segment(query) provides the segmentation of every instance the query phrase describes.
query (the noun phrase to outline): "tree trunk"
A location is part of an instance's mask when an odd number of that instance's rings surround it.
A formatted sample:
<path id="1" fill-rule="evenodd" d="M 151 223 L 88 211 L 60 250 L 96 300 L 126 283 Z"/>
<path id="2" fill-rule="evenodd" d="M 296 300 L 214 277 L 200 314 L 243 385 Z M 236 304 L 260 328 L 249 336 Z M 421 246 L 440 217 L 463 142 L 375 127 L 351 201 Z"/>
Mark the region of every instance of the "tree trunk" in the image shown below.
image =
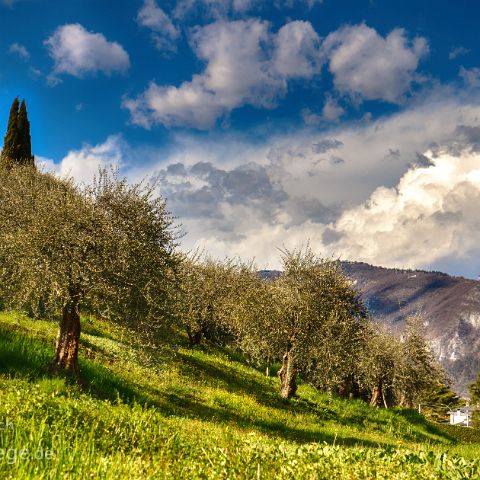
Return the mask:
<path id="1" fill-rule="evenodd" d="M 357 393 L 358 396 L 358 390 L 353 373 L 344 378 L 340 385 L 338 389 L 338 395 L 342 398 L 354 398 Z"/>
<path id="2" fill-rule="evenodd" d="M 202 336 L 202 331 L 203 330 L 199 329 L 193 332 L 190 328 L 187 328 L 187 333 L 189 340 L 189 347 L 192 348 L 195 346 L 200 344 Z"/>
<path id="3" fill-rule="evenodd" d="M 292 349 L 289 349 L 283 357 L 282 363 L 282 367 L 278 373 L 280 380 L 280 393 L 283 398 L 287 399 L 296 394 L 297 387 L 296 381 L 297 373 L 297 369 L 295 368 L 293 354 Z"/>
<path id="4" fill-rule="evenodd" d="M 399 401 L 399 406 L 407 408 L 414 408 L 414 403 L 412 398 L 403 393 L 401 396 L 400 403 Z"/>
<path id="5" fill-rule="evenodd" d="M 63 370 L 78 377 L 79 372 L 78 359 L 78 353 L 80 334 L 80 322 L 79 299 L 77 295 L 63 307 L 62 317 L 59 324 L 59 328 L 56 341 L 56 347 L 55 356 L 51 366 L 51 371 L 55 373 L 59 371 Z"/>
<path id="6" fill-rule="evenodd" d="M 371 399 L 370 401 L 370 405 L 380 407 L 384 406 L 384 401 L 383 384 L 382 380 L 379 380 L 377 384 L 377 385 L 374 386 Z"/>

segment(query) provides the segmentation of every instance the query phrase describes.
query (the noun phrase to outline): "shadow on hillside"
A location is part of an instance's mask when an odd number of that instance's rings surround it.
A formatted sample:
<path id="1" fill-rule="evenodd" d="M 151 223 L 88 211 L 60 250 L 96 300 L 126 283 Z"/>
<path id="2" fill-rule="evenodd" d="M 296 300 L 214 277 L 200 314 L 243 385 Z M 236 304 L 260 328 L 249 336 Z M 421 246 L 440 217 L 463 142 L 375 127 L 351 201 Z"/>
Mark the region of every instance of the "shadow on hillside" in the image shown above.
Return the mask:
<path id="1" fill-rule="evenodd" d="M 21 333 L 0 327 L 0 374 L 11 377 L 36 378 L 47 375 L 48 371 L 48 363 L 53 356 L 53 350 L 43 342 L 27 336 Z"/>
<path id="2" fill-rule="evenodd" d="M 349 436 L 335 436 L 325 431 L 321 424 L 325 422 L 356 426 L 361 429 L 362 412 L 347 411 L 338 413 L 326 407 L 321 408 L 313 402 L 300 398 L 289 401 L 282 399 L 273 385 L 263 379 L 244 370 L 179 353 L 177 358 L 180 371 L 186 376 L 204 380 L 206 385 L 239 395 L 249 395 L 260 405 L 297 414 L 307 414 L 315 417 L 309 429 L 287 426 L 284 422 L 261 417 L 255 412 L 242 412 L 229 402 L 223 403 L 221 397 L 204 400 L 193 393 L 194 388 L 171 385 L 162 389 L 140 384 L 129 383 L 105 366 L 86 359 L 80 359 L 81 380 L 84 390 L 96 398 L 114 401 L 119 399 L 125 403 L 137 403 L 158 409 L 163 415 L 180 416 L 235 425 L 246 430 L 254 428 L 270 436 L 293 440 L 301 443 L 310 442 L 323 442 L 347 445 L 359 445 L 376 447 L 380 443 Z M 53 356 L 53 345 L 42 340 L 0 327 L 0 375 L 24 378 L 35 381 L 48 376 L 48 365 Z M 414 411 L 410 410 L 397 410 L 396 414 L 402 416 L 411 424 L 431 434 L 446 438 L 446 434 L 437 429 Z M 367 420 L 370 427 L 384 432 L 386 420 L 370 414 Z M 428 439 L 428 435 L 415 431 L 416 440 Z"/>
<path id="3" fill-rule="evenodd" d="M 404 418 L 411 424 L 415 426 L 420 427 L 429 434 L 444 438 L 455 443 L 456 439 L 448 434 L 439 427 L 438 427 L 433 423 L 429 421 L 423 416 L 413 409 L 397 408 L 399 409 L 395 409 L 395 414 Z M 427 436 L 423 435 L 422 437 L 428 438 Z"/>
<path id="4" fill-rule="evenodd" d="M 151 391 L 152 396 L 160 396 L 163 400 L 160 407 L 164 414 L 187 416 L 227 423 L 233 422 L 244 428 L 257 428 L 265 433 L 302 442 L 333 441 L 333 437 L 320 431 L 322 423 L 329 422 L 361 428 L 366 425 L 371 429 L 381 432 L 388 432 L 389 427 L 388 420 L 373 412 L 367 413 L 369 409 L 365 405 L 365 410 L 357 411 L 355 409 L 343 411 L 340 414 L 333 410 L 299 397 L 292 400 L 285 400 L 280 397 L 276 388 L 254 376 L 223 364 L 213 364 L 206 360 L 182 354 L 181 369 L 183 373 L 203 380 L 209 386 L 220 388 L 233 393 L 251 396 L 262 406 L 283 410 L 293 414 L 309 414 L 316 418 L 311 430 L 287 428 L 283 422 L 268 421 L 242 416 L 232 407 L 221 405 L 206 405 L 188 390 L 182 389 L 167 392 Z M 412 432 L 401 432 L 401 439 L 423 441 L 432 440 L 429 434 L 445 438 L 440 431 L 415 412 L 398 410 L 414 428 Z M 377 446 L 378 443 L 351 437 L 339 438 L 337 442 L 347 445 L 360 444 Z"/>
<path id="5" fill-rule="evenodd" d="M 12 378 L 22 378 L 31 381 L 36 381 L 50 376 L 48 367 L 54 355 L 53 345 L 50 345 L 42 339 L 28 336 L 23 331 L 8 330 L 0 326 L 0 375 Z M 145 404 L 151 403 L 150 399 L 141 395 L 139 391 L 105 367 L 87 360 L 80 359 L 80 366 L 81 376 L 80 380 L 83 387 L 90 394 L 95 397 L 114 401 L 119 398 L 128 403 L 135 401 Z"/>
<path id="6" fill-rule="evenodd" d="M 355 437 L 336 435 L 320 430 L 320 428 L 311 430 L 292 427 L 280 421 L 256 418 L 247 414 L 243 415 L 233 408 L 220 405 L 207 405 L 194 395 L 176 392 L 162 394 L 162 400 L 157 405 L 163 414 L 203 420 L 224 424 L 230 424 L 249 431 L 254 429 L 268 436 L 303 443 L 323 442 L 348 446 L 361 445 L 367 447 L 377 447 L 385 444 Z"/>

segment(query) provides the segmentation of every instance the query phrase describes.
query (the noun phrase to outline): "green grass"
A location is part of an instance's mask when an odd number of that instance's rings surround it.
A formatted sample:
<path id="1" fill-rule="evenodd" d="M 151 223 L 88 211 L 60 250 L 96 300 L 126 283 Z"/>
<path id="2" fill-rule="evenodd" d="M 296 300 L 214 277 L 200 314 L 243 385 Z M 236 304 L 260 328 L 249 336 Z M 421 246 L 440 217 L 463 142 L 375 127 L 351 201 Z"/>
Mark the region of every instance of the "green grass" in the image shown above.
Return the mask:
<path id="1" fill-rule="evenodd" d="M 192 351 L 181 347 L 177 352 L 172 344 L 183 345 L 184 339 L 173 334 L 156 349 L 141 349 L 125 331 L 94 319 L 84 319 L 81 350 L 82 388 L 70 382 L 68 378 L 51 378 L 46 371 L 52 357 L 56 325 L 51 322 L 31 320 L 16 314 L 0 313 L 0 422 L 9 422 L 14 428 L 0 429 L 0 478 L 49 479 L 249 478 L 402 479 L 480 479 L 480 442 L 475 433 L 466 438 L 464 431 L 431 424 L 413 410 L 394 409 L 388 410 L 374 409 L 359 401 L 347 401 L 329 397 L 304 384 L 299 386 L 298 397 L 287 402 L 278 396 L 276 378 L 268 378 L 246 365 L 238 355 L 208 346 Z M 28 449 L 29 458 L 20 458 L 21 449 Z"/>

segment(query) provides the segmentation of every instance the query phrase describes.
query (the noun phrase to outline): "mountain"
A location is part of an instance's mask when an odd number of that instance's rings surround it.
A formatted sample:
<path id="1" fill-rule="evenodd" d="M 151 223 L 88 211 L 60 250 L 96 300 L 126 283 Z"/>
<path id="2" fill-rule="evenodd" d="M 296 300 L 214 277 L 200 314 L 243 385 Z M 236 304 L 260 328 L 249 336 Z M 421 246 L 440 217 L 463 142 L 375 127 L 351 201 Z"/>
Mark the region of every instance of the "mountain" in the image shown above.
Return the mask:
<path id="1" fill-rule="evenodd" d="M 420 312 L 425 320 L 425 334 L 437 358 L 451 376 L 452 387 L 458 394 L 467 395 L 467 384 L 473 382 L 480 370 L 480 281 L 451 276 L 443 273 L 418 270 L 404 270 L 379 267 L 359 262 L 342 262 L 344 270 L 362 293 L 363 299 L 373 317 L 387 324 L 394 330 L 402 331 L 406 316 Z"/>
<path id="2" fill-rule="evenodd" d="M 367 308 L 374 318 L 386 324 L 393 330 L 399 332 L 403 330 L 405 320 L 409 315 L 420 313 L 424 317 L 425 333 L 437 358 L 449 374 L 453 390 L 463 396 L 468 395 L 467 385 L 474 381 L 480 370 L 480 281 L 451 276 L 440 272 L 430 272 L 419 270 L 404 270 L 379 267 L 360 262 L 342 262 L 343 270 L 353 281 L 360 292 Z M 274 278 L 282 273 L 277 271 L 263 271 L 259 273 L 265 278 Z"/>

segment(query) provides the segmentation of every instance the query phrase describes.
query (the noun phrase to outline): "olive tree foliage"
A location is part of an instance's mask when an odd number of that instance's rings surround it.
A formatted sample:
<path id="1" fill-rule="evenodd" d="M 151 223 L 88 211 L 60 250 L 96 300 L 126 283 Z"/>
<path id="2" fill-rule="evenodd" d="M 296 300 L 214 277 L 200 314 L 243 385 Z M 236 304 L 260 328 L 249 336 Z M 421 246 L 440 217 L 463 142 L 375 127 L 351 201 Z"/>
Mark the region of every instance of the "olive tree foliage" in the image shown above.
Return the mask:
<path id="1" fill-rule="evenodd" d="M 34 167 L 19 167 L 0 170 L 0 296 L 9 307 L 29 309 L 36 313 L 42 308 L 48 314 L 61 313 L 55 355 L 52 365 L 53 371 L 63 369 L 78 375 L 78 347 L 80 335 L 80 309 L 111 320 L 124 322 L 148 333 L 171 314 L 177 257 L 175 251 L 175 234 L 172 217 L 168 214 L 164 200 L 154 196 L 154 185 L 130 185 L 115 174 L 102 171 L 90 186 L 78 187 L 70 180 L 59 179 L 53 175 L 38 172 Z"/>
<path id="2" fill-rule="evenodd" d="M 190 347 L 200 344 L 202 337 L 220 344 L 224 344 L 231 339 L 233 332 L 233 325 L 231 319 L 231 308 L 232 300 L 239 297 L 238 280 L 238 266 L 231 260 L 220 261 L 194 253 L 193 255 L 183 257 L 178 269 L 179 285 L 176 294 L 176 314 L 179 322 L 188 335 Z"/>
<path id="3" fill-rule="evenodd" d="M 388 408 L 397 405 L 410 408 L 414 407 L 433 386 L 446 383 L 447 379 L 445 373 L 434 357 L 422 333 L 421 324 L 423 320 L 421 316 L 415 315 L 407 318 L 405 330 L 402 336 L 394 335 L 383 326 L 379 324 L 370 324 L 366 343 L 358 364 L 358 371 L 359 385 L 372 406 L 376 406 Z"/>
<path id="4" fill-rule="evenodd" d="M 243 265 L 238 271 L 236 276 L 237 286 L 236 290 L 240 294 L 231 298 L 229 309 L 231 321 L 234 333 L 235 345 L 242 352 L 252 361 L 258 365 L 266 366 L 266 374 L 269 375 L 270 365 L 281 358 L 283 345 L 282 337 L 275 334 L 283 317 L 281 290 L 277 287 L 277 283 L 260 277 L 253 263 Z"/>
<path id="5" fill-rule="evenodd" d="M 286 399 L 295 394 L 297 387 L 297 375 L 302 374 L 304 378 L 321 388 L 332 390 L 341 386 L 350 374 L 355 360 L 355 353 L 362 338 L 362 331 L 366 316 L 366 312 L 352 283 L 342 272 L 338 263 L 322 259 L 314 254 L 310 248 L 282 252 L 283 272 L 279 278 L 271 282 L 255 279 L 251 273 L 249 287 L 238 306 L 239 344 L 244 351 L 262 360 L 281 359 L 282 365 L 280 372 L 280 394 Z"/>
<path id="6" fill-rule="evenodd" d="M 362 350 L 357 367 L 359 386 L 364 394 L 364 398 L 373 406 L 388 408 L 396 404 L 396 395 L 395 391 L 396 383 L 396 379 L 401 359 L 401 349 L 400 338 L 393 335 L 381 324 L 371 323 L 368 328 L 367 341 Z"/>

